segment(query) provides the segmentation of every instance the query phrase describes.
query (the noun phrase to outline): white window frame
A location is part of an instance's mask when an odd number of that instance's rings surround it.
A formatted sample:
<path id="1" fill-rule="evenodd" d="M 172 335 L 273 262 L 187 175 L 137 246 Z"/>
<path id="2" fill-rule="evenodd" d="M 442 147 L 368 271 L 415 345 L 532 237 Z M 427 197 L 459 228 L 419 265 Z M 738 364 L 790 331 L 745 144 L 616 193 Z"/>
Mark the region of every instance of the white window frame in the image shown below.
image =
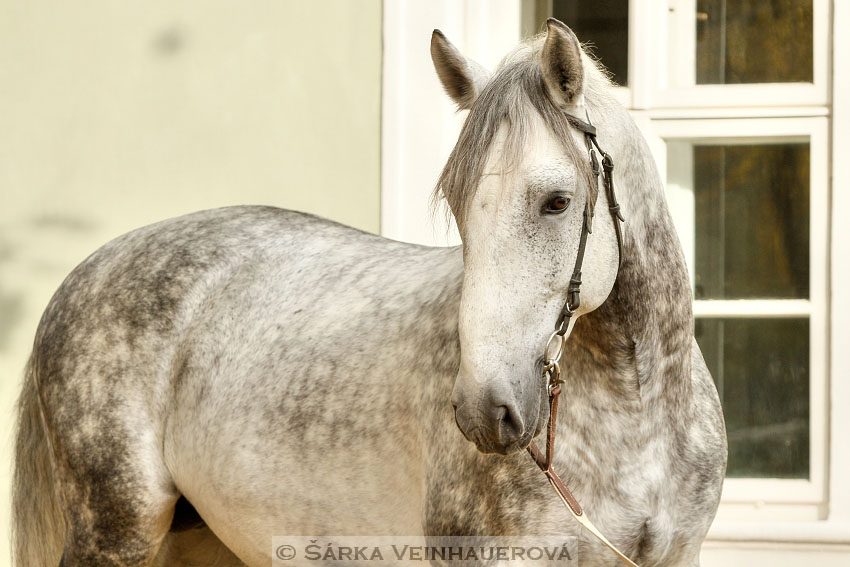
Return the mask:
<path id="1" fill-rule="evenodd" d="M 665 2 L 653 2 L 649 0 L 632 0 L 632 8 L 650 13 L 649 4 L 660 5 L 666 14 L 657 18 L 655 33 L 667 40 L 665 45 L 677 45 L 676 50 L 660 49 L 655 53 L 656 68 L 659 72 L 656 78 L 653 100 L 654 106 L 672 108 L 695 107 L 756 107 L 771 106 L 826 105 L 829 101 L 830 0 L 813 0 L 813 83 L 701 85 L 695 85 L 696 31 L 696 2 L 692 0 L 669 0 Z"/>
<path id="2" fill-rule="evenodd" d="M 666 177 L 665 172 L 677 169 L 676 164 L 681 163 L 684 170 L 692 170 L 692 163 L 678 161 L 689 156 L 678 156 L 669 170 L 666 140 L 680 140 L 692 143 L 721 144 L 741 144 L 806 141 L 810 144 L 810 179 L 809 247 L 810 299 L 700 300 L 694 301 L 694 316 L 703 318 L 734 317 L 752 318 L 797 317 L 809 319 L 809 405 L 810 411 L 809 436 L 810 458 L 809 479 L 729 478 L 725 481 L 722 502 L 736 504 L 722 515 L 738 518 L 778 513 L 775 507 L 769 512 L 751 514 L 745 510 L 748 503 L 752 509 L 764 509 L 766 503 L 783 505 L 810 504 L 810 510 L 794 509 L 795 514 L 803 513 L 811 518 L 817 518 L 826 499 L 827 438 L 828 312 L 828 216 L 829 188 L 828 119 L 824 117 L 806 118 L 699 119 L 693 120 L 654 120 L 652 126 L 657 142 L 652 144 L 662 178 Z M 685 250 L 693 286 L 694 223 L 692 195 L 678 195 L 677 183 L 669 183 L 667 189 L 671 212 Z M 691 178 L 684 184 L 693 186 Z"/>
<path id="3" fill-rule="evenodd" d="M 522 0 L 388 0 L 383 3 L 384 57 L 383 68 L 381 233 L 389 238 L 421 244 L 443 246 L 460 244 L 460 239 L 453 222 L 444 215 L 430 215 L 430 197 L 433 187 L 458 137 L 465 113 L 458 113 L 440 85 L 430 59 L 429 42 L 433 28 L 440 28 L 462 52 L 491 70 L 506 53 L 515 47 L 520 39 Z"/>
<path id="4" fill-rule="evenodd" d="M 675 89 L 665 86 L 670 28 L 668 3 L 651 0 L 630 0 L 630 88 L 632 95 L 631 113 L 646 136 L 661 171 L 666 173 L 666 138 L 694 138 L 697 123 L 703 134 L 727 139 L 730 132 L 746 132 L 748 121 L 775 119 L 772 132 L 761 128 L 760 134 L 793 136 L 801 134 L 811 136 L 812 175 L 810 188 L 814 199 L 825 200 L 827 219 L 820 213 L 821 234 L 811 236 L 826 241 L 810 258 L 812 275 L 824 281 L 811 281 L 812 290 L 827 290 L 822 300 L 812 296 L 813 304 L 790 303 L 783 306 L 789 314 L 822 314 L 824 325 L 809 326 L 817 335 L 809 338 L 812 355 L 824 353 L 809 371 L 812 382 L 810 415 L 820 427 L 810 438 L 812 453 L 811 483 L 749 479 L 727 479 L 721 504 L 702 553 L 702 565 L 798 565 L 817 549 L 819 565 L 846 565 L 850 552 L 850 448 L 844 437 L 850 430 L 850 268 L 850 191 L 842 189 L 850 186 L 850 127 L 850 34 L 832 31 L 850 29 L 850 2 L 814 0 L 814 82 L 809 85 L 704 85 Z M 792 117 L 814 122 L 807 128 L 784 128 L 783 121 Z M 696 313 L 710 314 L 711 304 L 695 305 Z M 814 262 L 822 263 L 825 254 L 827 268 L 816 275 Z M 813 203 L 812 212 L 824 209 L 824 202 Z M 657 38 L 654 42 L 640 41 L 648 37 Z M 725 311 L 733 306 L 717 306 Z"/>
<path id="5" fill-rule="evenodd" d="M 832 189 L 831 194 L 831 234 L 830 297 L 831 301 L 830 340 L 830 406 L 829 519 L 841 527 L 844 542 L 850 543 L 850 447 L 846 437 L 850 429 L 850 316 L 850 261 L 850 190 L 850 163 L 847 158 L 850 154 L 850 34 L 844 33 L 833 33 L 831 156 Z M 834 2 L 833 7 L 833 30 L 850 30 L 850 2 Z"/>

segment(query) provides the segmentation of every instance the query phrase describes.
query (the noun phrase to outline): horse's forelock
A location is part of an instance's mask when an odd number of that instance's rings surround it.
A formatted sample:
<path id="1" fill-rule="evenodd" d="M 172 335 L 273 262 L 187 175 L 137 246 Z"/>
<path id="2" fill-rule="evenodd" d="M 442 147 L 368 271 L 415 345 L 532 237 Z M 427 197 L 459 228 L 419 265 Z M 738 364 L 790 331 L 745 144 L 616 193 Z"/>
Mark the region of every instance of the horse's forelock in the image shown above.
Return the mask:
<path id="1" fill-rule="evenodd" d="M 441 173 L 432 196 L 432 203 L 435 209 L 444 197 L 458 221 L 462 223 L 470 202 L 479 186 L 491 147 L 503 121 L 507 121 L 508 129 L 502 160 L 503 170 L 508 170 L 520 163 L 525 150 L 534 111 L 538 114 L 564 149 L 569 160 L 576 165 L 581 177 L 585 178 L 590 203 L 595 202 L 596 184 L 591 182 L 592 174 L 584 151 L 579 149 L 572 138 L 571 127 L 564 113 L 551 99 L 544 85 L 536 49 L 526 45 L 509 54 L 482 92 L 469 112 L 456 144 Z"/>

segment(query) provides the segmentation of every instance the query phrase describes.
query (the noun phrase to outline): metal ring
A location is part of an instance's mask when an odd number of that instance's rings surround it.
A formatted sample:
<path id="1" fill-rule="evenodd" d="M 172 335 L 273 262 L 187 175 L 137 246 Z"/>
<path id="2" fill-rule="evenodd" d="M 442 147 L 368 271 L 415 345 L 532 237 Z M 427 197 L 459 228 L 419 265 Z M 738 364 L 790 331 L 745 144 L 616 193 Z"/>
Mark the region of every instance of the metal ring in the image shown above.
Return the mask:
<path id="1" fill-rule="evenodd" d="M 555 330 L 550 336 L 546 344 L 544 351 L 544 359 L 546 364 L 557 363 L 562 357 L 565 347 L 566 339 L 564 335 L 559 333 L 559 330 Z M 554 345 L 557 338 L 557 350 L 550 356 L 550 351 Z"/>

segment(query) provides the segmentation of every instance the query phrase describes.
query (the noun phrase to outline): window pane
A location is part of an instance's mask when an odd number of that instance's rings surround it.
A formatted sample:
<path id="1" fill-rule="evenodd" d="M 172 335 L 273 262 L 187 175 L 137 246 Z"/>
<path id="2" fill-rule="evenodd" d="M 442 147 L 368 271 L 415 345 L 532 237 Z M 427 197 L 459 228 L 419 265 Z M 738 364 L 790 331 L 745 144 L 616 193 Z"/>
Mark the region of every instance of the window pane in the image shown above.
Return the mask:
<path id="1" fill-rule="evenodd" d="M 725 415 L 729 445 L 728 477 L 809 478 L 809 319 L 697 319 L 695 327 L 695 335 L 720 393 Z"/>
<path id="2" fill-rule="evenodd" d="M 695 298 L 700 299 L 793 298 L 809 298 L 809 143 L 785 143 L 781 144 L 709 146 L 693 145 L 694 197 L 694 264 Z"/>
<path id="3" fill-rule="evenodd" d="M 564 22 L 574 31 L 581 42 L 591 46 L 591 52 L 599 59 L 612 75 L 613 81 L 624 87 L 628 82 L 628 0 L 595 0 L 591 2 L 579 0 L 553 0 L 551 4 L 551 14 L 542 14 L 539 18 L 541 25 L 550 15 Z"/>
<path id="4" fill-rule="evenodd" d="M 696 72 L 698 84 L 722 84 L 788 82 L 813 82 L 813 15 L 812 0 L 697 0 L 697 45 Z"/>

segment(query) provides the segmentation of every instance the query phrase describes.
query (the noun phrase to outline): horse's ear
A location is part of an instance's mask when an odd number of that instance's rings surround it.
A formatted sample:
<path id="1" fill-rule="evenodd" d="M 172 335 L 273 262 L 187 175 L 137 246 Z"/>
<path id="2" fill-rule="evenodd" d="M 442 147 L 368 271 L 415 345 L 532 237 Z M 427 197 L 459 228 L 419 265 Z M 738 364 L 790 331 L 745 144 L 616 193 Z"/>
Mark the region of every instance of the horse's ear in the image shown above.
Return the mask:
<path id="1" fill-rule="evenodd" d="M 430 47 L 430 52 L 436 71 L 443 86 L 449 96 L 458 106 L 460 110 L 469 109 L 475 101 L 489 79 L 490 73 L 475 61 L 466 58 L 445 36 L 438 28 L 433 31 Z"/>
<path id="2" fill-rule="evenodd" d="M 547 34 L 541 56 L 541 63 L 543 78 L 551 94 L 556 102 L 565 107 L 570 107 L 580 104 L 583 91 L 583 78 L 582 53 L 579 41 L 571 29 L 560 21 L 550 17 L 547 21 Z"/>

